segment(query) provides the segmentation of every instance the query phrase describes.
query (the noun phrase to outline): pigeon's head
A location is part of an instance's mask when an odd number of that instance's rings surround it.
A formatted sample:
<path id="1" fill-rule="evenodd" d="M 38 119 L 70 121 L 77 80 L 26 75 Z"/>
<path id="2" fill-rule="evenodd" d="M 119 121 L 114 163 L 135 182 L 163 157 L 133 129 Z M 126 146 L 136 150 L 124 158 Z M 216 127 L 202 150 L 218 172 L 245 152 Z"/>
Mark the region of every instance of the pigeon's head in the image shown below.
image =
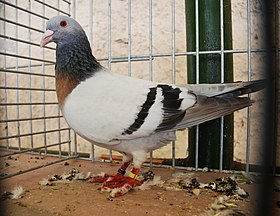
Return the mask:
<path id="1" fill-rule="evenodd" d="M 55 42 L 57 45 L 69 42 L 72 38 L 77 38 L 77 36 L 86 36 L 84 31 L 78 22 L 73 19 L 73 18 L 66 16 L 59 15 L 59 16 L 52 17 L 51 19 L 47 21 L 46 26 L 46 31 L 42 36 L 40 47 L 42 47 L 51 42 Z"/>

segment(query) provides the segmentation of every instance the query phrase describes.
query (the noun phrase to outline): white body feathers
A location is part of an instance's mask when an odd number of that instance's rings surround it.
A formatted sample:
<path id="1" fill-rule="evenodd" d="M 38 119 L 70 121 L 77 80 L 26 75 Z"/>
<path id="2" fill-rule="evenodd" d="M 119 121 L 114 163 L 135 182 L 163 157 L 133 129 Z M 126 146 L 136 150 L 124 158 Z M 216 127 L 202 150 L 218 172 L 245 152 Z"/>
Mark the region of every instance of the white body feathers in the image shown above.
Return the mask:
<path id="1" fill-rule="evenodd" d="M 100 71 L 90 78 L 79 84 L 66 98 L 62 110 L 64 116 L 70 126 L 79 134 L 88 140 L 99 143 L 110 145 L 118 144 L 123 140 L 129 140 L 149 136 L 154 133 L 156 129 L 163 119 L 163 96 L 160 88 L 155 89 L 157 92 L 154 104 L 152 105 L 144 122 L 138 130 L 131 134 L 122 134 L 131 125 L 132 125 L 146 100 L 150 89 L 157 86 L 157 83 L 152 82 L 119 75 L 106 71 Z M 179 88 L 183 91 L 179 94 L 183 100 L 181 104 L 180 109 L 184 110 L 194 105 L 196 101 L 194 96 L 188 93 L 188 90 L 184 88 Z"/>

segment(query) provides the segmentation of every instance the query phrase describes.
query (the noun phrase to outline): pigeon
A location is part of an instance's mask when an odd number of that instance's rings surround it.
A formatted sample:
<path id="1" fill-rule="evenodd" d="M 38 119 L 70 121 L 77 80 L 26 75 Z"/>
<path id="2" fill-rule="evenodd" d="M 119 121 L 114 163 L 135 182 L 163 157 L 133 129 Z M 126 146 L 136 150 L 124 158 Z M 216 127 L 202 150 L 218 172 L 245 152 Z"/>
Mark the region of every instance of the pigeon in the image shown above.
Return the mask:
<path id="1" fill-rule="evenodd" d="M 176 140 L 176 131 L 185 129 L 201 123 L 227 115 L 237 110 L 250 106 L 252 102 L 248 96 L 249 93 L 255 92 L 264 88 L 264 80 L 216 84 L 187 84 L 183 86 L 177 86 L 173 84 L 159 83 L 117 74 L 102 66 L 93 55 L 90 44 L 85 32 L 79 23 L 71 17 L 59 15 L 48 20 L 46 24 L 46 30 L 43 34 L 40 44 L 41 48 L 51 42 L 56 43 L 56 61 L 55 70 L 57 99 L 64 118 L 71 128 L 88 141 L 102 147 L 117 151 L 123 154 L 122 164 L 115 175 L 106 174 L 101 178 L 95 178 L 91 181 L 102 183 L 101 188 L 105 190 L 118 190 L 113 196 L 120 196 L 125 194 L 133 188 L 142 184 L 137 178 L 142 164 L 146 159 L 147 152 L 160 148 Z M 131 170 L 127 176 L 126 169 L 132 164 Z"/>

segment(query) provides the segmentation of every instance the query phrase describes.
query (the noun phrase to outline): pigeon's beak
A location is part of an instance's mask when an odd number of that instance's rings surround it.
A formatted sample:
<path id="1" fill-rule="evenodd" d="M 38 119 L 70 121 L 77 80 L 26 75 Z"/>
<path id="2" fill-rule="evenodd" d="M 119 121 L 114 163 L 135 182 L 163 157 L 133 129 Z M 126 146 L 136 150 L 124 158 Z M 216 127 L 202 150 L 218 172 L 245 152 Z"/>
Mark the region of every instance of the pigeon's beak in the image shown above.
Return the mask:
<path id="1" fill-rule="evenodd" d="M 51 42 L 51 41 L 53 37 L 54 32 L 50 30 L 47 30 L 42 36 L 41 43 L 40 41 L 40 46 L 41 48 L 50 42 Z"/>

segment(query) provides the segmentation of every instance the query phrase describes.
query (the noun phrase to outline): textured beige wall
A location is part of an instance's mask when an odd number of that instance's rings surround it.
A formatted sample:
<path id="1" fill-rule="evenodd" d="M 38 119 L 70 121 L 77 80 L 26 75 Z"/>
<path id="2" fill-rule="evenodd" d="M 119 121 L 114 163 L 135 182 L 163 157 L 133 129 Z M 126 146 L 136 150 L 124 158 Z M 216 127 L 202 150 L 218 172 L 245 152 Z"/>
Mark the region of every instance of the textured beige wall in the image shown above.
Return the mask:
<path id="1" fill-rule="evenodd" d="M 154 54 L 170 54 L 172 50 L 172 44 L 171 1 L 153 1 L 153 39 L 152 41 Z M 138 55 L 149 55 L 149 1 L 132 1 L 132 17 L 131 24 L 132 28 L 131 41 L 131 52 L 133 56 Z M 111 53 L 112 57 L 127 56 L 127 45 L 128 41 L 127 36 L 128 31 L 127 22 L 127 1 L 119 0 L 114 0 L 112 3 L 111 41 L 112 51 Z M 107 1 L 95 0 L 93 10 L 93 37 L 91 38 L 94 55 L 98 58 L 108 58 L 108 21 L 107 23 L 108 12 Z M 247 1 L 243 0 L 233 0 L 232 5 L 233 37 L 233 49 L 247 49 Z M 250 154 L 252 163 L 259 163 L 263 153 L 258 150 L 261 143 L 262 131 L 262 127 L 259 123 L 262 112 L 260 108 L 263 100 L 259 93 L 253 96 L 256 101 L 252 108 L 251 120 L 251 145 Z M 245 162 L 245 153 L 247 132 L 246 119 L 247 108 L 235 113 L 235 135 L 234 139 L 235 153 L 235 161 Z M 262 40 L 264 37 L 264 33 L 262 25 L 262 5 L 260 0 L 254 0 L 251 6 L 251 43 L 252 49 L 257 49 L 262 48 Z M 175 52 L 186 52 L 185 9 L 184 0 L 175 0 L 175 10 L 176 14 L 175 19 Z M 172 83 L 172 61 L 171 57 L 162 57 L 153 59 L 153 81 Z M 89 24 L 90 16 L 89 0 L 76 0 L 76 18 L 83 26 L 88 36 L 90 35 L 90 28 Z M 234 81 L 247 80 L 248 60 L 247 54 L 234 54 Z M 180 85 L 186 83 L 187 68 L 185 56 L 175 57 L 175 83 Z M 138 62 L 132 62 L 131 72 L 132 76 L 144 79 L 149 79 L 149 61 L 140 61 Z M 252 67 L 252 79 L 257 79 L 262 77 L 263 70 L 262 65 L 264 57 L 262 53 L 254 53 L 251 55 Z M 177 134 L 178 140 L 176 143 L 176 157 L 185 157 L 187 152 L 187 130 Z M 51 50 L 41 50 L 37 47 L 33 47 L 31 53 L 35 56 L 41 57 L 43 52 L 46 59 L 54 61 L 54 52 Z M 128 74 L 127 63 L 112 63 L 111 67 L 114 72 L 122 74 Z M 171 144 L 154 152 L 155 157 L 171 157 Z M 78 150 L 81 152 L 90 152 L 90 145 L 82 139 L 78 137 Z M 1 40 L 1 47 L 5 46 L 8 52 L 15 52 L 16 47 L 14 43 L 5 43 Z M 40 33 L 32 32 L 30 41 L 38 43 L 41 37 Z M 57 107 L 53 106 L 47 108 L 46 113 L 56 115 L 58 111 Z M 41 78 L 32 78 L 32 86 L 42 86 Z M 57 128 L 57 121 L 53 120 L 48 120 L 47 127 L 52 128 Z M 20 54 L 27 55 L 27 46 L 21 45 L 18 48 Z M 43 121 L 37 121 L 34 125 L 34 130 L 42 130 Z M 54 80 L 50 78 L 45 80 L 47 87 L 54 88 Z M 42 107 L 33 109 L 33 115 L 42 116 Z M 96 157 L 108 152 L 106 150 L 96 147 Z M 47 101 L 56 101 L 55 93 L 47 94 Z M 32 94 L 32 100 L 41 100 L 41 92 Z M 41 28 L 42 20 L 32 20 L 32 25 Z M 54 66 L 49 66 L 45 68 L 45 73 L 49 74 L 53 74 Z M 9 75 L 8 80 L 11 85 L 15 85 L 15 75 Z M 46 137 L 50 143 L 59 138 L 55 135 Z M 27 38 L 27 31 L 19 31 L 20 38 Z M 31 9 L 40 12 L 40 7 L 33 3 Z M 12 67 L 16 63 L 11 57 L 7 64 Z M 57 14 L 51 10 L 45 13 L 49 17 Z M 14 119 L 15 115 L 15 110 L 9 112 L 9 117 Z M 9 126 L 10 131 L 15 130 L 18 125 L 14 124 Z M 36 67 L 31 69 L 40 73 L 42 67 Z M 25 138 L 23 143 L 28 146 L 29 144 L 29 138 Z M 28 82 L 28 78 L 22 75 L 21 81 L 25 79 L 24 83 Z M 16 93 L 11 93 L 9 96 L 13 101 Z M 18 63 L 25 65 L 29 62 L 24 60 Z M 20 131 L 28 131 L 28 127 L 24 126 Z M 11 26 L 8 30 L 13 34 L 14 28 Z M 22 14 L 23 22 L 27 22 L 26 17 Z M 64 119 L 61 122 L 62 127 L 66 126 Z M 62 139 L 67 139 L 67 135 L 65 132 Z M 1 127 L 1 133 L 4 133 L 5 128 Z M 3 58 L 1 55 L 1 68 L 3 64 Z M 34 143 L 43 143 L 39 139 Z M 108 66 L 107 62 L 103 61 L 102 64 Z M 22 97 L 28 98 L 27 92 Z M 13 17 L 13 13 L 9 13 L 9 16 Z M 29 115 L 28 109 L 26 112 Z"/>

